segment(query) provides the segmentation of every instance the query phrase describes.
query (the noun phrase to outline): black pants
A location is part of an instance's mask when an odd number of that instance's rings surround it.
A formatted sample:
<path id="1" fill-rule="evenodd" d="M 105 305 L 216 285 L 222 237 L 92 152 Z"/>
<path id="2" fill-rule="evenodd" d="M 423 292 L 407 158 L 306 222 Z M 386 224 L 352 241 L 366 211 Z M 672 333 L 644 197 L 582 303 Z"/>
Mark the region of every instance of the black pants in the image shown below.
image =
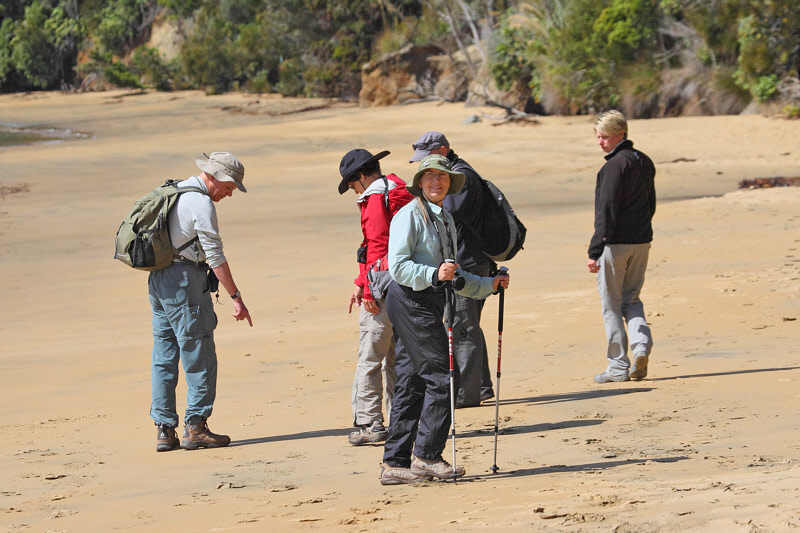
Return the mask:
<path id="1" fill-rule="evenodd" d="M 455 312 L 453 328 L 454 346 L 454 358 L 457 374 L 460 378 L 460 385 L 456 393 L 456 407 L 472 407 L 480 405 L 482 396 L 493 396 L 494 392 L 485 337 L 480 325 L 481 315 L 485 300 L 476 300 L 456 294 L 455 299 Z M 491 266 L 487 264 L 474 267 L 466 271 L 482 277 L 489 276 Z"/>
<path id="2" fill-rule="evenodd" d="M 386 298 L 387 310 L 397 335 L 395 371 L 397 375 L 391 413 L 388 438 L 385 443 L 384 462 L 387 466 L 410 467 L 411 453 L 423 459 L 436 460 L 445 448 L 451 423 L 448 342 L 443 320 L 445 304 L 445 293 L 431 288 L 419 291 L 392 282 Z"/>

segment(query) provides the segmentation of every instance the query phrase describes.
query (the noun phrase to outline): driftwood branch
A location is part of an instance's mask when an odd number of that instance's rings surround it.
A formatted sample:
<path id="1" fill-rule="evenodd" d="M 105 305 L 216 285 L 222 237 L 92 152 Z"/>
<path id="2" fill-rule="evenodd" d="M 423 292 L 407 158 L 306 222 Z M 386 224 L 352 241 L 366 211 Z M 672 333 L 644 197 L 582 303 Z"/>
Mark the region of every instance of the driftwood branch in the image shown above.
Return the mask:
<path id="1" fill-rule="evenodd" d="M 482 98 L 487 106 L 497 107 L 506 111 L 506 116 L 502 117 L 495 117 L 484 115 L 484 118 L 496 120 L 503 120 L 507 122 L 519 119 L 523 119 L 523 121 L 527 121 L 538 116 L 538 115 L 525 112 L 508 105 L 502 104 L 494 100 L 487 95 L 486 87 L 484 87 L 485 92 L 482 94 L 475 92 L 475 96 Z"/>

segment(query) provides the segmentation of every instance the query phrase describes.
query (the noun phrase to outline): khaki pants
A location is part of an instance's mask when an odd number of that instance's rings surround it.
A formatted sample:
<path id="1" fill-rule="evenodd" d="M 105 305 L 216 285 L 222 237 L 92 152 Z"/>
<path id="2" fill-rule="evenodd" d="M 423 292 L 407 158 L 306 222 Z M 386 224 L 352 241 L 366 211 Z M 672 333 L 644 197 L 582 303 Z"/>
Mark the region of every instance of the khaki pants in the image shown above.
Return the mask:
<path id="1" fill-rule="evenodd" d="M 380 311 L 378 315 L 371 314 L 361 307 L 359 320 L 360 334 L 359 357 L 352 390 L 352 406 L 354 421 L 354 426 L 369 425 L 376 421 L 385 421 L 381 406 L 384 396 L 383 392 L 385 387 L 386 414 L 391 413 L 391 403 L 396 381 L 395 364 L 395 340 L 392 326 L 383 301 L 376 301 Z"/>
<path id="2" fill-rule="evenodd" d="M 627 354 L 629 342 L 631 350 L 634 354 L 649 354 L 653 345 L 653 341 L 650 329 L 645 317 L 644 307 L 639 295 L 644 283 L 650 248 L 649 242 L 642 244 L 616 244 L 606 245 L 603 253 L 598 262 L 601 268 L 597 274 L 597 282 L 602 304 L 602 313 L 607 336 L 607 358 L 608 362 L 606 373 L 612 377 L 627 374 L 630 368 L 630 361 Z"/>

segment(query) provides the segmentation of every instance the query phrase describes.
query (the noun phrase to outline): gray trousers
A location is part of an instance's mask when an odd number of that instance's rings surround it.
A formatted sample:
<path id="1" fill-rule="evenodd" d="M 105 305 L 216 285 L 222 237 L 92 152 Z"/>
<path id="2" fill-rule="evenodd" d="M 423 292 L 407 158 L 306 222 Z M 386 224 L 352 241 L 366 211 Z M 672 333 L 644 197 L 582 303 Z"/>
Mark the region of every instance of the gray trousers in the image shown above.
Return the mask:
<path id="1" fill-rule="evenodd" d="M 597 274 L 597 283 L 602 305 L 602 312 L 607 338 L 607 353 L 608 365 L 605 373 L 612 376 L 626 375 L 631 367 L 627 353 L 629 341 L 631 350 L 634 355 L 642 353 L 649 355 L 653 345 L 651 330 L 646 320 L 643 304 L 640 299 L 640 292 L 644 283 L 650 247 L 650 243 L 642 244 L 616 244 L 606 245 L 603 254 L 598 260 L 600 268 Z M 627 322 L 627 334 L 625 327 Z"/>
<path id="2" fill-rule="evenodd" d="M 381 406 L 383 398 L 385 401 L 387 414 L 391 412 L 391 404 L 394 393 L 396 377 L 395 366 L 395 339 L 392 326 L 383 301 L 376 301 L 379 308 L 379 315 L 374 315 L 365 310 L 362 304 L 359 317 L 360 333 L 360 341 L 357 367 L 354 379 L 351 399 L 354 422 L 354 426 L 369 425 L 376 421 L 385 422 Z M 387 394 L 383 395 L 384 385 Z"/>
<path id="3" fill-rule="evenodd" d="M 488 354 L 484 334 L 480 326 L 481 315 L 485 300 L 476 300 L 456 294 L 455 310 L 453 328 L 454 352 L 454 360 L 456 369 L 459 375 L 459 388 L 456 395 L 456 403 L 458 407 L 470 407 L 479 405 L 482 394 L 489 396 L 494 394 L 488 359 Z M 469 272 L 485 277 L 489 275 L 489 265 L 470 269 Z"/>

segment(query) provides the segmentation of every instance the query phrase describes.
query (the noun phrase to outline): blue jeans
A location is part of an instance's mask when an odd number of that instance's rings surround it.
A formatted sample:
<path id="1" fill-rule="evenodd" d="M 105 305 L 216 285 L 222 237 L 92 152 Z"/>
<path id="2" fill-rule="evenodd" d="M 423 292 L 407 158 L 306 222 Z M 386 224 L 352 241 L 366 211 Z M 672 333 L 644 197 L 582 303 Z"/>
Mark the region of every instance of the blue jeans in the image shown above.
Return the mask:
<path id="1" fill-rule="evenodd" d="M 149 295 L 153 316 L 152 386 L 151 416 L 157 425 L 178 426 L 175 392 L 179 374 L 179 361 L 183 366 L 187 387 L 187 406 L 184 419 L 186 424 L 199 423 L 211 416 L 216 393 L 217 363 L 213 333 L 217 323 L 205 270 L 191 264 L 175 263 L 167 268 L 149 273 Z"/>

